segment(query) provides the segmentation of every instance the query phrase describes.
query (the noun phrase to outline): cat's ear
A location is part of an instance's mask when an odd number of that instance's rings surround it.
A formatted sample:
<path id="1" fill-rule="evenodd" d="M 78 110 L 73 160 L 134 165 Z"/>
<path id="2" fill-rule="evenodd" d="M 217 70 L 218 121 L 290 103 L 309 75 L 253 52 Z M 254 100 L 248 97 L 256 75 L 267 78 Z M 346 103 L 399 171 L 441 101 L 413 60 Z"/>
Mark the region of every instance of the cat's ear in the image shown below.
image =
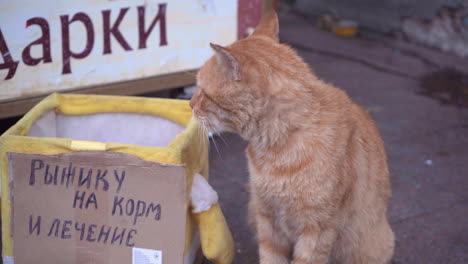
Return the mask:
<path id="1" fill-rule="evenodd" d="M 278 17 L 276 11 L 273 9 L 263 16 L 259 24 L 252 35 L 261 36 L 259 35 L 266 36 L 267 36 L 271 38 L 277 42 L 279 42 L 279 24 Z"/>
<path id="2" fill-rule="evenodd" d="M 236 59 L 227 48 L 223 47 L 222 46 L 210 43 L 210 45 L 213 49 L 215 51 L 215 55 L 218 62 L 221 68 L 226 74 L 231 75 L 232 79 L 236 81 L 240 81 L 241 79 L 239 65 L 238 61 Z"/>

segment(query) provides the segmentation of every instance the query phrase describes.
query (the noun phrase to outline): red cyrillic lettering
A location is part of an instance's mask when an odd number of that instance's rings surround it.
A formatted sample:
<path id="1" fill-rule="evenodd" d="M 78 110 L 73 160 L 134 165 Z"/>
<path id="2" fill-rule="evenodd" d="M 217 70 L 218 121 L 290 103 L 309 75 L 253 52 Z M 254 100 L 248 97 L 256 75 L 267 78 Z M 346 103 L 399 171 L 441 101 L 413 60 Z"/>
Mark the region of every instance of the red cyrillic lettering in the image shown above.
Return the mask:
<path id="1" fill-rule="evenodd" d="M 92 22 L 89 16 L 81 12 L 74 15 L 70 21 L 68 15 L 64 15 L 60 16 L 61 20 L 62 34 L 62 57 L 63 63 L 62 74 L 66 74 L 71 73 L 71 66 L 70 62 L 71 58 L 80 59 L 84 58 L 90 54 L 93 48 L 94 44 L 94 30 Z M 83 51 L 75 53 L 70 50 L 70 36 L 69 27 L 71 23 L 76 21 L 82 22 L 86 29 L 86 45 Z"/>
<path id="2" fill-rule="evenodd" d="M 48 63 L 52 62 L 51 52 L 50 39 L 50 32 L 49 25 L 46 19 L 40 17 L 36 17 L 28 20 L 26 24 L 28 27 L 32 25 L 38 25 L 41 29 L 42 33 L 41 37 L 31 43 L 23 49 L 22 56 L 23 62 L 27 65 L 33 66 L 39 64 L 42 60 L 44 63 Z M 42 45 L 42 58 L 33 58 L 31 55 L 31 47 L 35 45 Z"/>
<path id="3" fill-rule="evenodd" d="M 127 42 L 118 28 L 129 8 L 121 8 L 118 16 L 115 22 L 111 25 L 110 18 L 111 10 L 106 10 L 102 11 L 103 19 L 103 23 L 104 45 L 104 50 L 103 54 L 107 54 L 111 53 L 111 35 L 115 36 L 114 37 L 123 48 L 126 52 L 127 51 L 133 50 Z"/>
<path id="4" fill-rule="evenodd" d="M 7 69 L 8 69 L 8 73 L 6 77 L 5 76 L 5 80 L 11 79 L 15 74 L 19 63 L 18 61 L 14 61 L 11 55 L 3 35 L 1 29 L 0 32 L 0 52 L 2 53 L 3 61 L 4 61 L 0 66 L 0 70 Z"/>
<path id="5" fill-rule="evenodd" d="M 166 30 L 166 9 L 167 3 L 163 3 L 158 5 L 158 12 L 156 16 L 151 23 L 148 29 L 145 32 L 145 14 L 146 6 L 138 6 L 138 17 L 139 39 L 139 49 L 143 49 L 146 48 L 146 42 L 153 29 L 159 20 L 159 31 L 160 41 L 159 46 L 167 45 Z"/>

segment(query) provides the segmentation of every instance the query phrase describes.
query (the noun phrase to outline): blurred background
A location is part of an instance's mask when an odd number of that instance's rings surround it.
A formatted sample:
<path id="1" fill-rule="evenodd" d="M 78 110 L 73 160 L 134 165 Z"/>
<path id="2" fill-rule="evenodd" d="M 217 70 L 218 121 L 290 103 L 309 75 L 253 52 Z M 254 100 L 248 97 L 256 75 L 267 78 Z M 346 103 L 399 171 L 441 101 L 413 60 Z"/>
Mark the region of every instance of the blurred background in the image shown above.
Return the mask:
<path id="1" fill-rule="evenodd" d="M 223 1 L 207 1 L 190 1 L 205 14 L 209 13 L 218 20 L 210 20 L 201 15 L 193 19 L 206 22 L 198 24 L 195 33 L 204 31 L 219 32 L 205 37 L 214 38 L 223 44 L 245 37 L 252 32 L 263 13 L 272 8 L 278 9 L 280 21 L 280 40 L 296 49 L 320 78 L 344 90 L 373 116 L 382 134 L 388 155 L 393 192 L 388 211 L 390 222 L 396 234 L 396 248 L 393 263 L 468 263 L 468 0 L 430 0 L 420 1 L 398 0 L 282 0 L 250 0 L 228 1 L 230 10 L 223 10 Z M 61 86 L 61 90 L 38 89 L 38 85 L 24 86 L 21 91 L 15 93 L 11 80 L 17 83 L 40 72 L 33 72 L 28 76 L 22 76 L 21 63 L 15 77 L 6 81 L 8 68 L 0 69 L 0 133 L 4 132 L 35 104 L 46 95 L 56 91 L 190 99 L 194 91 L 194 75 L 201 64 L 210 54 L 206 53 L 207 41 L 198 37 L 189 44 L 198 49 L 179 54 L 201 58 L 170 64 L 173 57 L 165 57 L 169 66 L 161 64 L 162 57 L 154 63 L 161 66 L 164 71 L 132 76 L 121 74 L 114 79 L 91 79 L 87 85 L 76 83 Z M 232 133 L 210 138 L 210 182 L 219 193 L 220 202 L 235 240 L 237 253 L 234 264 L 258 263 L 257 246 L 246 220 L 248 195 L 246 187 L 248 176 L 245 154 L 246 142 Z M 21 51 L 28 42 L 17 47 L 12 33 L 16 28 L 2 25 L 3 37 L 10 50 L 2 50 L 4 64 L 11 59 L 19 60 Z M 169 0 L 167 11 L 168 45 L 177 42 L 176 48 L 164 52 L 178 54 L 178 49 L 186 49 L 182 35 L 175 40 L 171 22 L 183 23 L 176 18 L 185 12 L 171 16 L 171 4 Z M 135 26 L 124 33 L 131 41 L 130 32 L 138 30 Z M 135 55 L 146 56 L 142 51 L 134 48 Z M 60 50 L 53 50 L 61 64 Z M 75 60 L 76 65 L 89 63 L 84 60 Z M 101 51 L 92 53 L 90 57 L 103 55 Z M 217 28 L 213 26 L 214 21 L 222 21 Z M 13 57 L 8 59 L 7 51 L 11 51 Z M 54 68 L 57 74 L 61 74 L 60 69 Z M 181 3 L 176 8 L 185 8 Z"/>

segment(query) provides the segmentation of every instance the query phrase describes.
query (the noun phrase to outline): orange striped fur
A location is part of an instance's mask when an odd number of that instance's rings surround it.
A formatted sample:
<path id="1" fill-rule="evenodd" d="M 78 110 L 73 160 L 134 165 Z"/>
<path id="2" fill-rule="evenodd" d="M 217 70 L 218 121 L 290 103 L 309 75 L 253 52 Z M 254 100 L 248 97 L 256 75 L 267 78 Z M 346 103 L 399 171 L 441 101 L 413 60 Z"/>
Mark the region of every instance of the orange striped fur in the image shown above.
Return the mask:
<path id="1" fill-rule="evenodd" d="M 215 132 L 231 131 L 240 134 L 248 143 L 247 154 L 249 163 L 251 199 L 249 205 L 250 218 L 259 243 L 260 264 L 363 263 L 388 263 L 392 258 L 394 246 L 394 235 L 388 223 L 386 213 L 388 200 L 391 193 L 385 150 L 377 128 L 368 114 L 348 97 L 345 92 L 319 79 L 302 59 L 289 46 L 278 43 L 278 19 L 273 11 L 265 17 L 252 35 L 227 47 L 211 44 L 216 54 L 206 62 L 197 75 L 197 90 L 190 103 L 196 118 L 209 129 Z"/>

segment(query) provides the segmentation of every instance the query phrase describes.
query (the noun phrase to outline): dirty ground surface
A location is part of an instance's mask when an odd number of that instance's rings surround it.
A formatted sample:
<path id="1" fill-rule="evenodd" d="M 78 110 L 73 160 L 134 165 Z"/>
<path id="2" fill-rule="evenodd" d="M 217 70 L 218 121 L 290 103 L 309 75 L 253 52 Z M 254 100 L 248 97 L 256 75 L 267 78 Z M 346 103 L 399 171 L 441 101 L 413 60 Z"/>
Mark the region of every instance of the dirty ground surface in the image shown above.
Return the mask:
<path id="1" fill-rule="evenodd" d="M 464 60 L 432 50 L 382 39 L 371 39 L 364 37 L 353 39 L 345 39 L 314 29 L 310 22 L 293 14 L 282 14 L 280 18 L 281 30 L 281 41 L 292 44 L 321 78 L 345 90 L 353 99 L 369 111 L 377 123 L 383 137 L 388 155 L 393 193 L 389 203 L 388 217 L 396 236 L 396 247 L 393 263 L 446 263 L 468 263 L 468 111 L 449 104 L 443 105 L 433 98 L 418 94 L 421 77 L 439 67 L 454 67 L 466 71 L 467 64 Z M 248 173 L 244 151 L 247 143 L 234 134 L 223 134 L 224 142 L 220 137 L 215 139 L 219 152 L 211 141 L 211 170 L 210 181 L 219 194 L 221 204 L 235 240 L 237 253 L 234 263 L 239 264 L 258 263 L 257 246 L 246 220 L 248 196 L 244 185 L 248 182 Z"/>

